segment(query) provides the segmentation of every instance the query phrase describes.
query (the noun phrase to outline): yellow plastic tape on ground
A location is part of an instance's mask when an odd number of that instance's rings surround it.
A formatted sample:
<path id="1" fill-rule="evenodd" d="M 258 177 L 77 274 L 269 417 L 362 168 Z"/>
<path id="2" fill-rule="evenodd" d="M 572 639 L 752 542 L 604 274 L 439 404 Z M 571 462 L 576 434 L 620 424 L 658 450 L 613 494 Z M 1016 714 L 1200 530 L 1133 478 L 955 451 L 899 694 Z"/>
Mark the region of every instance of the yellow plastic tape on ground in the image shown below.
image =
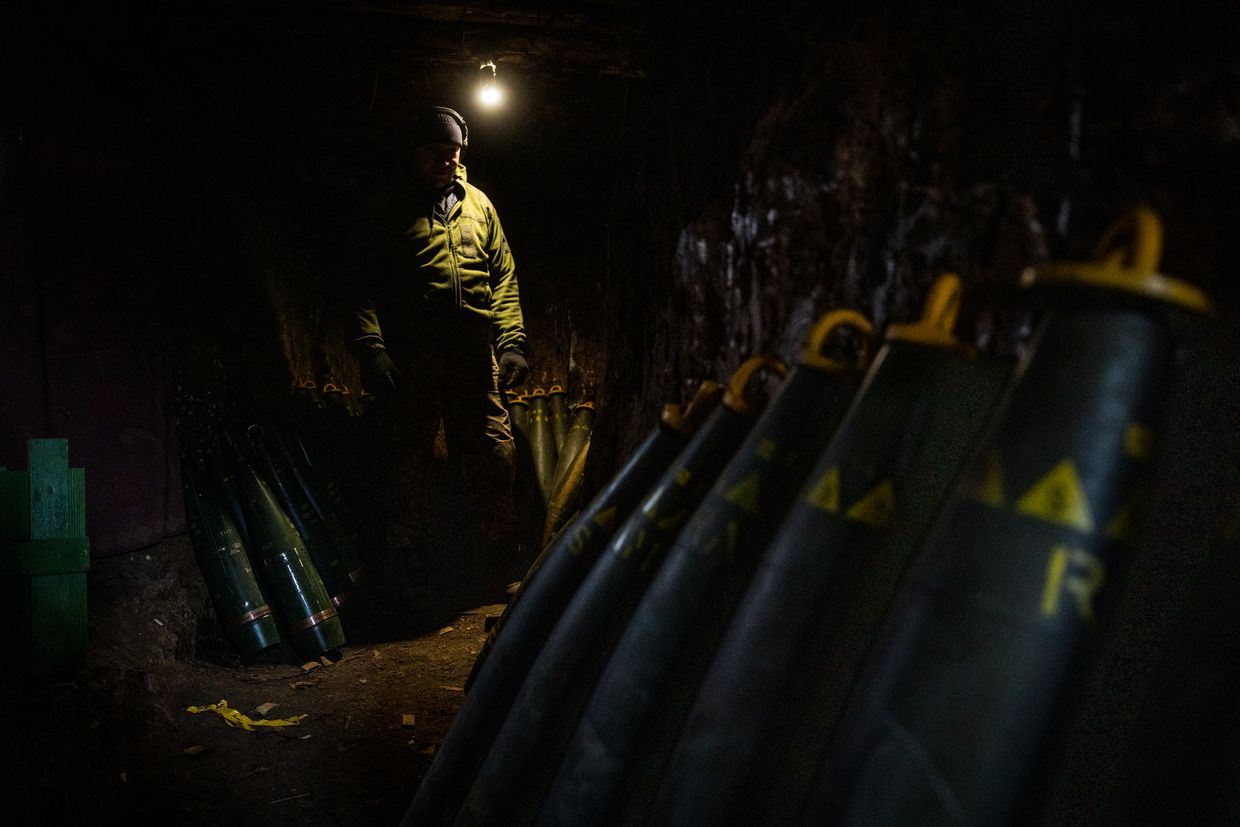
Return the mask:
<path id="1" fill-rule="evenodd" d="M 308 715 L 304 714 L 284 719 L 266 719 L 254 720 L 237 710 L 230 707 L 225 699 L 216 703 L 201 707 L 191 706 L 187 708 L 187 712 L 197 714 L 197 713 L 214 711 L 231 727 L 239 727 L 252 732 L 255 727 L 273 727 L 298 725 Z"/>

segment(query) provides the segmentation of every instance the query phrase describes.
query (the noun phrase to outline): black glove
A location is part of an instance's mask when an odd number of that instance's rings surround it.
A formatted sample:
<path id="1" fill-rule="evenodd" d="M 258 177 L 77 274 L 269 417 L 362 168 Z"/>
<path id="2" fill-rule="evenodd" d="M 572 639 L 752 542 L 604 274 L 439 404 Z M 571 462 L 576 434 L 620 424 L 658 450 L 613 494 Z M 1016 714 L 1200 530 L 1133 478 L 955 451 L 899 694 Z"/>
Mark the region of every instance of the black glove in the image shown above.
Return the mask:
<path id="1" fill-rule="evenodd" d="M 375 350 L 361 361 L 360 365 L 363 389 L 377 397 L 388 395 L 395 391 L 399 384 L 400 376 L 391 357 L 383 350 Z"/>
<path id="2" fill-rule="evenodd" d="M 528 364 L 522 351 L 514 348 L 503 351 L 500 356 L 498 364 L 499 368 L 499 390 L 506 390 L 524 383 L 528 372 Z"/>

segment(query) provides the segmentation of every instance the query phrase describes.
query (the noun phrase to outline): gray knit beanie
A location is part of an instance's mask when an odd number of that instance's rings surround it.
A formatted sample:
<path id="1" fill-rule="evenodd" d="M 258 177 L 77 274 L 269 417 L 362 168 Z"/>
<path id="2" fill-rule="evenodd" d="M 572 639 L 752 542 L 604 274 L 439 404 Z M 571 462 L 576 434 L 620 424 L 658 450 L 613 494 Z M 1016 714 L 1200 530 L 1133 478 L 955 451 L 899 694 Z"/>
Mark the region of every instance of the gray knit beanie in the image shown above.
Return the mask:
<path id="1" fill-rule="evenodd" d="M 446 108 L 436 107 L 420 112 L 415 118 L 413 125 L 413 142 L 415 146 L 430 144 L 453 144 L 464 146 L 466 141 L 462 118 Z"/>

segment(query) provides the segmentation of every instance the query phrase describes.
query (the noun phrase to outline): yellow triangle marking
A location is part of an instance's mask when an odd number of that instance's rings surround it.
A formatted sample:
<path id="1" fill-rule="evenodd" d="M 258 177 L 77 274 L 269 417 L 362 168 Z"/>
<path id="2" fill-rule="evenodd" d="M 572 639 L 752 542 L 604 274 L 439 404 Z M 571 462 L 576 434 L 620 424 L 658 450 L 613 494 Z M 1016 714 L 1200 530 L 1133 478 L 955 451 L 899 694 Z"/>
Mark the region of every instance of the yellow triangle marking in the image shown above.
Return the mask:
<path id="1" fill-rule="evenodd" d="M 729 502 L 750 513 L 758 513 L 758 498 L 759 490 L 758 475 L 754 473 L 728 491 L 724 498 Z"/>
<path id="2" fill-rule="evenodd" d="M 1138 530 L 1138 521 L 1140 512 L 1144 505 L 1144 492 L 1138 491 L 1131 495 L 1115 512 L 1104 528 L 1105 536 L 1109 539 L 1130 544 L 1136 541 Z"/>
<path id="3" fill-rule="evenodd" d="M 979 466 L 974 468 L 963 484 L 963 495 L 969 498 L 994 507 L 1003 507 L 1005 501 L 1003 472 L 998 452 L 992 451 L 986 455 Z"/>
<path id="4" fill-rule="evenodd" d="M 626 560 L 635 552 L 643 549 L 646 545 L 648 533 L 647 528 L 643 526 L 638 530 L 636 540 L 626 548 L 623 556 Z"/>
<path id="5" fill-rule="evenodd" d="M 1121 506 L 1106 525 L 1104 530 L 1106 538 L 1122 542 L 1131 542 L 1135 539 L 1134 510 L 1132 501 L 1128 501 Z"/>
<path id="6" fill-rule="evenodd" d="M 731 560 L 735 558 L 738 534 L 738 522 L 734 519 L 730 519 L 725 529 L 725 544 L 724 551 L 728 559 Z"/>
<path id="7" fill-rule="evenodd" d="M 654 523 L 659 529 L 669 534 L 677 530 L 683 522 L 686 517 L 688 512 L 683 509 L 675 514 L 657 521 Z"/>
<path id="8" fill-rule="evenodd" d="M 677 484 L 682 486 L 687 485 L 693 476 L 692 472 L 687 468 L 682 466 L 676 471 L 675 480 Z"/>
<path id="9" fill-rule="evenodd" d="M 765 438 L 760 441 L 757 447 L 756 452 L 757 456 L 763 459 L 769 459 L 774 456 L 778 448 L 777 444 L 773 439 Z"/>
<path id="10" fill-rule="evenodd" d="M 1128 457 L 1141 460 L 1146 460 L 1150 458 L 1153 452 L 1154 437 L 1152 431 L 1147 427 L 1138 423 L 1132 423 L 1127 426 L 1124 435 L 1125 453 Z"/>
<path id="11" fill-rule="evenodd" d="M 1065 459 L 1058 464 L 1029 490 L 1017 503 L 1017 511 L 1053 523 L 1077 529 L 1083 532 L 1092 532 L 1094 528 L 1093 518 L 1076 470 L 1071 460 Z"/>
<path id="12" fill-rule="evenodd" d="M 839 467 L 832 467 L 814 486 L 806 499 L 809 504 L 826 511 L 838 513 L 839 509 Z"/>
<path id="13" fill-rule="evenodd" d="M 617 506 L 612 506 L 596 515 L 593 521 L 605 530 L 610 530 L 616 521 L 617 513 Z"/>
<path id="14" fill-rule="evenodd" d="M 846 518 L 880 528 L 884 527 L 890 520 L 895 508 L 895 495 L 892 483 L 888 480 L 876 486 L 861 499 L 852 505 L 845 514 Z"/>

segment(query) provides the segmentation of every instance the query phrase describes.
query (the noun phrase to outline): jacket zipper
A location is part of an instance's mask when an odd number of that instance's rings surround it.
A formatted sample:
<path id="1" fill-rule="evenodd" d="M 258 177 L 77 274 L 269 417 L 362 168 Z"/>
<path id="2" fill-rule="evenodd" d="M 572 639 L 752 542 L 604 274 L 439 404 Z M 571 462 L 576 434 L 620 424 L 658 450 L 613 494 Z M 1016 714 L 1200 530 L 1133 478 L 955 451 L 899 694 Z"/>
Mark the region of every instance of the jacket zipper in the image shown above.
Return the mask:
<path id="1" fill-rule="evenodd" d="M 463 296 L 456 245 L 453 237 L 451 217 L 449 217 L 445 226 L 451 265 L 450 272 L 455 302 L 458 309 L 463 308 Z"/>

